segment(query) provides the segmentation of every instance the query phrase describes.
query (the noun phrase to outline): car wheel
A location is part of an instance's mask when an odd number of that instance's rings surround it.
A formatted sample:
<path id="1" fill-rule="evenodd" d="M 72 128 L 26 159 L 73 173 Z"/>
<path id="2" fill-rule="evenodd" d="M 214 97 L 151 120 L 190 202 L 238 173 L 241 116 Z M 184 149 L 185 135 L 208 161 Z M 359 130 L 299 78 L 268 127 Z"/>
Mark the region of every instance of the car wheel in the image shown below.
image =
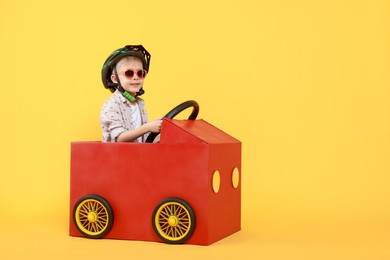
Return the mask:
<path id="1" fill-rule="evenodd" d="M 155 208 L 153 212 L 152 220 L 152 224 L 155 231 L 158 236 L 164 241 L 168 243 L 174 244 L 183 243 L 189 239 L 192 235 L 194 231 L 196 223 L 195 219 L 195 215 L 193 210 L 191 206 L 185 201 L 181 199 L 177 198 L 168 198 L 161 201 Z"/>
<path id="2" fill-rule="evenodd" d="M 108 202 L 102 197 L 98 195 L 91 194 L 83 197 L 77 201 L 74 207 L 73 214 L 73 219 L 76 226 L 80 233 L 89 238 L 101 238 L 109 232 L 112 227 L 113 223 L 113 212 L 112 208 Z"/>

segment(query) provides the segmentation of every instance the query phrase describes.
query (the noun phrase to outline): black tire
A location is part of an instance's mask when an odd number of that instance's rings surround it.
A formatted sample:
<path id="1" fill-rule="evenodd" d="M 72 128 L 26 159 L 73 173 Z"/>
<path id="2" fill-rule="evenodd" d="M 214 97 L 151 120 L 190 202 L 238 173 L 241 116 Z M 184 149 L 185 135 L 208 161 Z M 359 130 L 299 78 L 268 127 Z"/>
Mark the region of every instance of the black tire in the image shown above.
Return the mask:
<path id="1" fill-rule="evenodd" d="M 192 235 L 195 229 L 196 223 L 195 213 L 190 205 L 185 201 L 179 198 L 166 198 L 159 203 L 155 208 L 153 212 L 152 219 L 152 224 L 155 232 L 160 239 L 167 243 L 174 244 L 178 244 L 185 243 Z"/>
<path id="2" fill-rule="evenodd" d="M 90 194 L 83 197 L 78 200 L 75 205 L 73 211 L 73 220 L 76 227 L 81 234 L 86 237 L 95 239 L 104 237 L 111 229 L 113 224 L 113 212 L 112 208 L 108 202 L 102 197 L 94 194 Z"/>

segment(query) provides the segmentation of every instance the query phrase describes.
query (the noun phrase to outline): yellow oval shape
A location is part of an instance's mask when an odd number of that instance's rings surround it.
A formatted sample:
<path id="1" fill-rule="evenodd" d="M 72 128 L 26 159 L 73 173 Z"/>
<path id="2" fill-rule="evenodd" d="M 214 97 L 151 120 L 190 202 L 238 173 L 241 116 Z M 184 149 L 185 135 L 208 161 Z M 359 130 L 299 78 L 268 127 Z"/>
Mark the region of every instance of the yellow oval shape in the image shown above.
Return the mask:
<path id="1" fill-rule="evenodd" d="M 232 172 L 232 184 L 234 188 L 237 188 L 239 184 L 240 180 L 239 171 L 237 167 L 235 167 Z"/>
<path id="2" fill-rule="evenodd" d="M 219 192 L 220 186 L 220 174 L 218 170 L 215 170 L 213 174 L 212 181 L 212 187 L 214 192 L 217 193 Z"/>

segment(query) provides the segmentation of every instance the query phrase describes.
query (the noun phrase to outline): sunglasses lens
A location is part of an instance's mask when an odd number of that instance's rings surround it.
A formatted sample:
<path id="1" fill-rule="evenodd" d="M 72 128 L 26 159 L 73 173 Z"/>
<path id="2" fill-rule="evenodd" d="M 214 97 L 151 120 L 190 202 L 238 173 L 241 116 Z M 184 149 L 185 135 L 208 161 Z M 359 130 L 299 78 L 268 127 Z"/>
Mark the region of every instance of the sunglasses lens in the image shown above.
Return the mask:
<path id="1" fill-rule="evenodd" d="M 134 72 L 136 71 L 130 70 L 128 70 L 124 72 L 125 76 L 129 78 L 129 79 L 133 78 L 133 77 L 135 74 L 136 73 L 139 79 L 140 77 L 141 79 L 145 77 L 146 76 L 146 72 L 145 70 L 141 70 Z"/>
<path id="2" fill-rule="evenodd" d="M 146 71 L 142 70 L 141 70 L 137 72 L 138 77 L 140 78 L 144 78 L 146 75 Z"/>
<path id="3" fill-rule="evenodd" d="M 125 71 L 126 78 L 127 77 L 132 78 L 134 75 L 134 71 L 132 70 L 129 70 Z"/>

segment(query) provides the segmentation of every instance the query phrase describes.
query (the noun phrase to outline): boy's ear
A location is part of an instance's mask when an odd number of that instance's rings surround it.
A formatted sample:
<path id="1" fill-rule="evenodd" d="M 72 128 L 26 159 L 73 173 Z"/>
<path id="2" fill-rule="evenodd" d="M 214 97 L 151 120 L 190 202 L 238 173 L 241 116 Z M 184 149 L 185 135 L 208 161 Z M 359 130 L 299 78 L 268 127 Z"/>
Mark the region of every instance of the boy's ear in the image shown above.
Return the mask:
<path id="1" fill-rule="evenodd" d="M 117 83 L 117 80 L 115 75 L 113 73 L 111 76 L 111 80 L 113 83 Z"/>

